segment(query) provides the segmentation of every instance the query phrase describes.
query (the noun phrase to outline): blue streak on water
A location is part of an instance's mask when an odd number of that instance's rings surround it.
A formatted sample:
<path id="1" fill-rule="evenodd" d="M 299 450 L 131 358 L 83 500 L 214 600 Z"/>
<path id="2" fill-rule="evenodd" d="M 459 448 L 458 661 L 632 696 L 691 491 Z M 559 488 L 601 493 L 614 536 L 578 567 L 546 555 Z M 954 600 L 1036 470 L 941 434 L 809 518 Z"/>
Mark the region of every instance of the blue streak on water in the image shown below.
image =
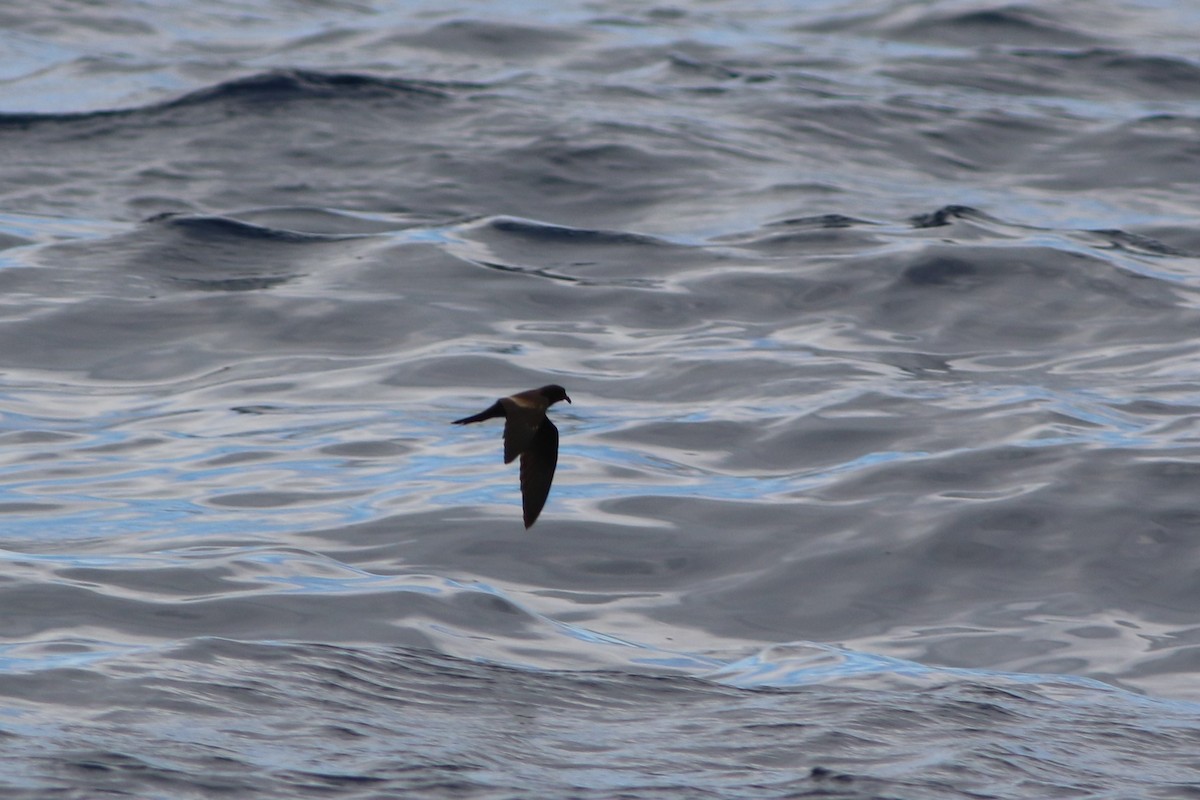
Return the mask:
<path id="1" fill-rule="evenodd" d="M 1056 685 L 1086 690 L 1084 696 L 1092 697 L 1096 694 L 1120 696 L 1123 700 L 1152 705 L 1166 704 L 1200 713 L 1200 704 L 1152 698 L 1126 691 L 1094 679 L 1072 675 L 1004 672 L 995 670 L 934 667 L 903 659 L 858 651 L 834 645 L 814 642 L 797 642 L 771 646 L 746 658 L 727 663 L 703 677 L 740 688 L 794 688 L 852 678 L 878 676 L 912 678 L 924 681 L 950 678 L 978 681 L 986 685 L 1008 682 L 1035 686 Z M 789 649 L 801 650 L 801 655 L 788 654 Z"/>
<path id="2" fill-rule="evenodd" d="M 1081 244 L 1068 236 L 1048 232 L 1042 235 L 1031 237 L 1023 241 L 1008 243 L 1014 247 L 1024 247 L 1028 245 L 1040 245 L 1058 252 L 1073 252 L 1093 259 L 1100 258 L 1131 273 L 1167 282 L 1193 286 L 1200 285 L 1200 258 L 1183 258 L 1178 255 L 1165 256 L 1141 251 L 1135 253 L 1118 249 L 1113 245 L 1101 246 Z M 1162 217 L 1151 220 L 1141 220 L 1141 224 L 1164 224 Z M 1192 268 L 1186 272 L 1180 270 L 1181 263 Z M 1172 270 L 1164 269 L 1164 265 L 1172 266 Z M 1132 226 L 1138 223 L 1124 223 Z"/>
<path id="3" fill-rule="evenodd" d="M 130 229 L 131 225 L 108 220 L 68 217 L 55 217 L 7 212 L 0 212 L 0 233 L 30 240 L 30 247 L 39 247 L 49 242 L 70 240 L 105 239 Z"/>
<path id="4" fill-rule="evenodd" d="M 11 642 L 0 646 L 0 673 L 25 673 L 53 669 L 85 669 L 101 662 L 136 654 L 150 652 L 155 648 L 151 645 L 131 644 L 85 639 L 26 642 Z M 47 646 L 78 648 L 76 652 L 46 652 Z"/>
<path id="5" fill-rule="evenodd" d="M 468 585 L 457 584 L 461 587 L 495 596 L 514 606 L 530 617 L 548 625 L 553 631 L 587 644 L 611 646 L 634 651 L 637 655 L 630 657 L 631 663 L 691 670 L 710 669 L 721 664 L 719 660 L 697 655 L 665 650 L 575 625 L 564 623 L 527 607 L 501 590 L 479 580 Z M 515 665 L 527 669 L 529 665 Z"/>

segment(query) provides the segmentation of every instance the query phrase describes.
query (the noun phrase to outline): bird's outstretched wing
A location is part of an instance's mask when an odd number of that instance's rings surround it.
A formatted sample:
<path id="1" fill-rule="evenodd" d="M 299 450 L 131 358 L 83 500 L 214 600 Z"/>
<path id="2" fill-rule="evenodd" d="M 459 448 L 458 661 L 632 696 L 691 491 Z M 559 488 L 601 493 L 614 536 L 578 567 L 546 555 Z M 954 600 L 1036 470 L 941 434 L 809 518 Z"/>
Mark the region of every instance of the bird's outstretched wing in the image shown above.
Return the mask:
<path id="1" fill-rule="evenodd" d="M 496 401 L 492 406 L 480 413 L 467 417 L 453 421 L 452 424 L 463 425 L 478 422 L 497 417 L 506 417 L 506 412 L 501 401 Z"/>
<path id="2" fill-rule="evenodd" d="M 548 418 L 544 418 L 528 447 L 521 455 L 520 466 L 520 480 L 522 495 L 524 522 L 526 529 L 533 525 L 545 505 L 551 486 L 556 468 L 558 452 L 559 434 L 557 428 Z"/>

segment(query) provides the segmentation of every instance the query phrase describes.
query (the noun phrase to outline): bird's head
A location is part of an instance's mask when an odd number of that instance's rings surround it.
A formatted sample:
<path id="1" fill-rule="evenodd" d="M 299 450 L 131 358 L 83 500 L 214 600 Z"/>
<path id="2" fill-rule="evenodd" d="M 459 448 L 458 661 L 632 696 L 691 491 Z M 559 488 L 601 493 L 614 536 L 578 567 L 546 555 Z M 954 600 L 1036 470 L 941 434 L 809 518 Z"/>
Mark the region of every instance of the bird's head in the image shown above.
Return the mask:
<path id="1" fill-rule="evenodd" d="M 539 391 L 547 399 L 547 405 L 551 405 L 557 402 L 565 400 L 567 403 L 572 403 L 564 388 L 560 385 L 552 384 L 542 387 Z"/>

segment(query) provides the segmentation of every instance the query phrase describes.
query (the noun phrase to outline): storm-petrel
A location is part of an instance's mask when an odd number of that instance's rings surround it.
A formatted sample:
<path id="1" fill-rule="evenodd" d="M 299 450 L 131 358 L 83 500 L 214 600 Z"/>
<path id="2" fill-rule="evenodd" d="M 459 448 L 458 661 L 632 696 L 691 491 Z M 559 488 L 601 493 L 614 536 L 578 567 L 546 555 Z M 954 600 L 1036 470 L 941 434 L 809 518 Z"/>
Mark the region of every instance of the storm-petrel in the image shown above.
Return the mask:
<path id="1" fill-rule="evenodd" d="M 559 432 L 547 416 L 548 407 L 561 400 L 571 401 L 563 387 L 552 384 L 499 399 L 491 406 L 478 414 L 457 420 L 453 424 L 463 425 L 500 417 L 506 418 L 504 433 L 504 463 L 509 463 L 520 455 L 520 482 L 522 494 L 524 522 L 526 530 L 534 524 L 546 502 L 557 464 Z"/>

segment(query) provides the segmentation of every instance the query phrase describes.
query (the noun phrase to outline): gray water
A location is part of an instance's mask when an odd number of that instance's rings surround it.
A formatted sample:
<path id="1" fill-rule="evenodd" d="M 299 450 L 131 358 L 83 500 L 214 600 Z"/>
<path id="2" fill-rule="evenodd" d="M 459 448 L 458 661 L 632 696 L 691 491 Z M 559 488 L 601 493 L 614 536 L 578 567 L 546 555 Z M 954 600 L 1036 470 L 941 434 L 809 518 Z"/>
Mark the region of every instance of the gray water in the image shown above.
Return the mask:
<path id="1" fill-rule="evenodd" d="M 1187 4 L 1107 0 L 1013 5 L 959 2 L 498 3 L 116 2 L 0 10 L 0 605 L 0 787 L 5 797 L 1142 798 L 1200 797 L 1200 231 L 1200 11 Z M 516 466 L 501 463 L 501 425 L 450 426 L 503 395 L 555 381 L 574 399 L 550 411 L 562 435 L 558 474 L 542 519 L 523 530 Z"/>

